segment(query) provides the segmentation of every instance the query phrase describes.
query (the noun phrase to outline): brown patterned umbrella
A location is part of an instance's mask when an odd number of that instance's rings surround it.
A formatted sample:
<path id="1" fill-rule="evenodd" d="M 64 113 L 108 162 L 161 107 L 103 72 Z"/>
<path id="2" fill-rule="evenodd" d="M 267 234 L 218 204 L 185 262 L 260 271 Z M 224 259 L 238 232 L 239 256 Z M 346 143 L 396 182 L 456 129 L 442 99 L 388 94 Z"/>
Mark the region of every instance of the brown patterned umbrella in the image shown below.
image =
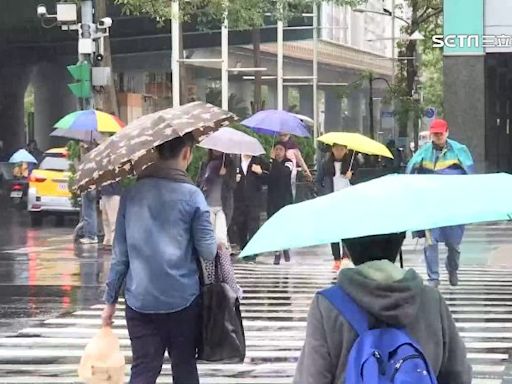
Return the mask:
<path id="1" fill-rule="evenodd" d="M 197 101 L 176 108 L 172 108 L 143 116 L 129 124 L 122 130 L 104 142 L 84 157 L 77 171 L 73 185 L 74 190 L 82 192 L 92 187 L 111 181 L 115 181 L 127 176 L 133 176 L 155 161 L 155 147 L 167 141 L 190 132 L 198 139 L 236 120 L 235 115 L 210 104 Z"/>

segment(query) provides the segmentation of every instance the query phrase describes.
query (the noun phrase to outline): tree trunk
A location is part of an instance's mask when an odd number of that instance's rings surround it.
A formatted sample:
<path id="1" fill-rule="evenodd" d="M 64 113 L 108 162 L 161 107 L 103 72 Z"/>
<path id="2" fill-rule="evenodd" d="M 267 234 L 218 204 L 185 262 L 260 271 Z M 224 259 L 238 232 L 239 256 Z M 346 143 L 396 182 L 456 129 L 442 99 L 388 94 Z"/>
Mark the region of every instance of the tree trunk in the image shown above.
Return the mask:
<path id="1" fill-rule="evenodd" d="M 112 71 L 111 69 L 111 79 L 109 85 L 105 86 L 103 91 L 95 94 L 95 100 L 96 108 L 115 115 L 119 116 L 119 110 L 115 85 Z M 96 23 L 101 19 L 108 16 L 108 0 L 96 0 L 95 5 L 95 17 Z M 112 69 L 112 58 L 110 40 L 108 36 L 104 38 L 104 56 L 103 60 L 99 65 L 103 67 L 109 67 Z"/>
<path id="2" fill-rule="evenodd" d="M 255 71 L 254 90 L 254 99 L 251 105 L 253 114 L 265 108 L 262 102 L 261 90 L 262 86 L 261 71 Z M 252 31 L 252 37 L 254 60 L 254 68 L 261 68 L 261 30 L 258 28 L 254 28 Z"/>

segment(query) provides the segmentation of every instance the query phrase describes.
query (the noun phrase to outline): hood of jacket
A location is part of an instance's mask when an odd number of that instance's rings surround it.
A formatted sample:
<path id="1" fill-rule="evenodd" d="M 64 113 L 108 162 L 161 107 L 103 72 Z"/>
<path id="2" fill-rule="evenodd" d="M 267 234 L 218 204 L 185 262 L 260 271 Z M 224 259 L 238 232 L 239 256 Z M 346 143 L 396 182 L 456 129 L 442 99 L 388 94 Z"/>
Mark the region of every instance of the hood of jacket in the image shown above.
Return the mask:
<path id="1" fill-rule="evenodd" d="M 423 282 L 422 278 L 412 269 L 405 271 L 388 261 L 372 261 L 355 268 L 343 269 L 339 274 L 338 283 L 354 300 L 359 306 L 376 319 L 392 326 L 406 327 L 415 318 L 420 305 Z"/>

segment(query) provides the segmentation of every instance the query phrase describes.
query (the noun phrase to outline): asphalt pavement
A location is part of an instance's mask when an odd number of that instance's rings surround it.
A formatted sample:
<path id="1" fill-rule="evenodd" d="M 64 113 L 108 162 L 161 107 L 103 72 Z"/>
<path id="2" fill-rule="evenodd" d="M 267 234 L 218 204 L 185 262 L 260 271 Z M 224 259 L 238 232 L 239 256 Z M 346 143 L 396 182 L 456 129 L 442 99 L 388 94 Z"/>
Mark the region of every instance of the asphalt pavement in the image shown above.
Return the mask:
<path id="1" fill-rule="evenodd" d="M 68 222 L 64 227 L 55 227 L 53 220 L 48 220 L 41 229 L 30 228 L 26 214 L 4 208 L 0 213 L 0 314 L 0 383 L 76 383 L 76 368 L 85 344 L 98 329 L 100 321 L 102 291 L 111 256 L 96 246 L 75 246 L 72 241 L 73 221 Z M 290 383 L 303 341 L 309 303 L 315 291 L 331 283 L 337 276 L 331 270 L 330 250 L 326 246 L 292 251 L 292 263 L 272 266 L 272 256 L 262 257 L 254 264 L 240 263 L 235 266 L 237 277 L 244 290 L 242 306 L 248 346 L 246 362 L 234 365 L 216 364 L 200 365 L 202 383 L 228 383 L 253 384 Z M 469 356 L 474 368 L 474 384 L 512 383 L 510 352 L 512 348 L 512 226 L 507 223 L 468 227 L 462 249 L 461 284 L 456 288 L 449 287 L 443 270 L 441 290 L 451 309 L 460 332 L 466 342 Z M 416 269 L 425 276 L 421 244 L 409 238 L 404 245 L 405 265 Z M 120 336 L 122 349 L 126 357 L 128 375 L 131 356 L 121 303 L 116 319 L 115 332 Z M 171 382 L 168 360 L 163 371 L 163 382 Z"/>

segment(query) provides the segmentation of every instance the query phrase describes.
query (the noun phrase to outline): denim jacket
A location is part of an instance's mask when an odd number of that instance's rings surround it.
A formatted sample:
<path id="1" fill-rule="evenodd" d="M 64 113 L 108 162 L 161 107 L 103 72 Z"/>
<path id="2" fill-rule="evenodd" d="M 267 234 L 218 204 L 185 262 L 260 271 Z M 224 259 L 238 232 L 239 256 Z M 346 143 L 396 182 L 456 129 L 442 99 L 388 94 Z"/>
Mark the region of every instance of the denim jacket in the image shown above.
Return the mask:
<path id="1" fill-rule="evenodd" d="M 216 243 L 207 205 L 204 196 L 198 188 L 186 182 L 174 181 L 157 176 L 141 179 L 122 196 L 116 227 L 112 262 L 105 295 L 105 303 L 116 303 L 123 283 L 126 278 L 125 298 L 127 305 L 138 312 L 147 313 L 166 313 L 178 311 L 190 305 L 200 292 L 198 264 L 198 256 L 205 260 L 214 260 L 216 252 Z"/>

